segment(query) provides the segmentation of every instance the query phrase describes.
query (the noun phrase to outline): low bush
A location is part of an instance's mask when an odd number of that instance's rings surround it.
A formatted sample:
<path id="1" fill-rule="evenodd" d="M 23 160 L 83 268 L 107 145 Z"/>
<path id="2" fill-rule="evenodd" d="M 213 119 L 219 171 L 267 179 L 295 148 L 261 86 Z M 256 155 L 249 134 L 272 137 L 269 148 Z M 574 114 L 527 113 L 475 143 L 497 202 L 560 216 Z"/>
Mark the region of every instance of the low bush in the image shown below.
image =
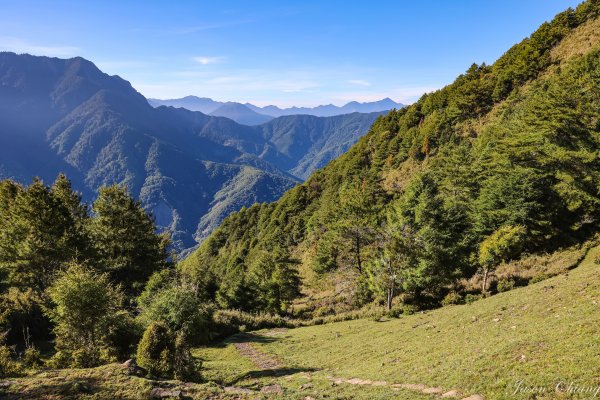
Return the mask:
<path id="1" fill-rule="evenodd" d="M 465 297 L 465 303 L 467 304 L 471 304 L 474 302 L 483 298 L 483 295 L 479 294 L 477 295 L 469 293 Z"/>
<path id="2" fill-rule="evenodd" d="M 515 281 L 512 279 L 501 279 L 497 284 L 497 291 L 500 292 L 504 292 L 509 291 L 515 288 Z"/>
<path id="3" fill-rule="evenodd" d="M 173 332 L 178 331 L 184 331 L 192 344 L 196 345 L 205 344 L 210 340 L 209 329 L 212 311 L 211 307 L 201 302 L 197 297 L 192 288 L 188 286 L 175 281 L 169 283 L 162 283 L 160 287 L 153 291 L 151 296 L 146 296 L 147 292 L 143 292 L 139 299 L 140 303 L 141 312 L 138 318 L 142 326 L 147 327 L 154 322 L 160 322 Z"/>
<path id="4" fill-rule="evenodd" d="M 158 322 L 153 322 L 147 327 L 137 348 L 137 361 L 138 365 L 145 369 L 150 377 L 163 378 L 171 378 L 173 374 L 174 342 L 171 333 L 165 324 Z"/>
<path id="5" fill-rule="evenodd" d="M 465 301 L 464 300 L 463 296 L 455 291 L 451 291 L 446 295 L 442 301 L 442 305 L 444 306 L 461 304 Z"/>
<path id="6" fill-rule="evenodd" d="M 180 331 L 175 338 L 173 368 L 174 378 L 183 381 L 197 381 L 199 378 L 199 371 L 201 367 L 201 362 L 194 359 L 190 351 L 190 346 L 185 333 Z"/>
<path id="7" fill-rule="evenodd" d="M 297 326 L 291 319 L 274 314 L 253 314 L 238 310 L 217 310 L 212 317 L 212 329 L 213 335 L 218 337 L 230 335 L 244 330 L 249 331 L 280 327 L 291 328 Z"/>
<path id="8" fill-rule="evenodd" d="M 165 324 L 158 322 L 153 322 L 147 328 L 138 346 L 137 355 L 137 361 L 140 367 L 145 369 L 150 377 L 159 378 L 173 378 L 188 381 L 195 381 L 199 376 L 198 371 L 201 365 L 200 363 L 196 363 L 190 351 L 190 344 L 184 331 L 174 332 L 170 331 Z"/>
<path id="9" fill-rule="evenodd" d="M 0 346 L 0 378 L 12 377 L 20 375 L 22 371 L 20 366 L 13 358 L 11 349 L 7 346 Z"/>
<path id="10" fill-rule="evenodd" d="M 37 369 L 41 367 L 43 363 L 41 357 L 39 350 L 34 347 L 28 347 L 24 352 L 21 360 L 24 366 L 28 368 Z"/>

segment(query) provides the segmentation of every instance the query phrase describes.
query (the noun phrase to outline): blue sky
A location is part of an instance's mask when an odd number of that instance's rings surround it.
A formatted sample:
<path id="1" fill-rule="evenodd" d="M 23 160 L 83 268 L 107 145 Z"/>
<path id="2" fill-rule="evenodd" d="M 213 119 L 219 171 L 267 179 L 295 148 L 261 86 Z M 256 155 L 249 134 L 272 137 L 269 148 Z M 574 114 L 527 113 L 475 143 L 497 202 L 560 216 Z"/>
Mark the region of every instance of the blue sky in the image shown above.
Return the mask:
<path id="1" fill-rule="evenodd" d="M 311 106 L 330 103 L 339 105 L 351 100 L 369 101 L 387 97 L 406 103 L 414 101 L 423 93 L 445 86 L 474 62 L 491 63 L 512 45 L 530 34 L 542 23 L 566 8 L 576 6 L 580 1 L 560 0 L 518 0 L 486 1 L 482 0 L 356 1 L 124 1 L 0 1 L 0 50 L 63 57 L 82 56 L 94 62 L 107 73 L 121 75 L 146 97 L 173 98 L 191 94 L 225 100 L 265 104 Z"/>

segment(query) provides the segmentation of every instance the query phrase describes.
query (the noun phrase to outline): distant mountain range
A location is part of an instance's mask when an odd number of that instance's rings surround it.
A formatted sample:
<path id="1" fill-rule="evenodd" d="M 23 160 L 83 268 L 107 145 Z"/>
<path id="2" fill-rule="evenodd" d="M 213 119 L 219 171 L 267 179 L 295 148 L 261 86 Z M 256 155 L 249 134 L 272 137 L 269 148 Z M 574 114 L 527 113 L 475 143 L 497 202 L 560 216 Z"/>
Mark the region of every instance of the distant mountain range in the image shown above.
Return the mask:
<path id="1" fill-rule="evenodd" d="M 59 172 L 66 172 L 87 200 L 92 200 L 100 186 L 115 183 L 124 184 L 154 215 L 159 226 L 172 232 L 176 247 L 181 251 L 191 247 L 204 238 L 230 213 L 257 202 L 271 202 L 333 158 L 342 153 L 366 132 L 381 112 L 365 114 L 357 113 L 326 118 L 307 115 L 295 115 L 276 118 L 257 126 L 241 125 L 227 118 L 171 107 L 151 107 L 146 99 L 121 77 L 104 74 L 91 62 L 82 58 L 60 59 L 1 52 L 0 57 L 0 178 L 11 178 L 27 184 L 36 175 L 50 183 Z M 235 104 L 222 104 L 218 107 L 248 117 L 253 114 L 243 114 Z M 216 107 L 210 113 L 221 113 Z"/>
<path id="2" fill-rule="evenodd" d="M 280 108 L 272 105 L 261 107 L 248 103 L 223 102 L 215 101 L 209 98 L 202 98 L 194 96 L 187 96 L 183 98 L 163 100 L 153 99 L 148 100 L 152 106 L 157 107 L 162 105 L 180 108 L 185 108 L 192 111 L 198 111 L 211 115 L 227 117 L 241 124 L 250 125 L 257 125 L 265 122 L 273 118 L 290 115 L 309 115 L 325 117 L 347 114 L 356 112 L 363 113 L 379 112 L 402 108 L 404 105 L 387 98 L 378 101 L 361 103 L 354 101 L 341 106 L 330 105 L 321 105 L 313 108 L 303 107 Z"/>
<path id="3" fill-rule="evenodd" d="M 248 125 L 258 125 L 269 121 L 273 119 L 273 117 L 253 111 L 252 109 L 245 105 L 233 102 L 227 102 L 222 105 L 210 113 L 210 115 L 229 118 L 241 124 Z"/>

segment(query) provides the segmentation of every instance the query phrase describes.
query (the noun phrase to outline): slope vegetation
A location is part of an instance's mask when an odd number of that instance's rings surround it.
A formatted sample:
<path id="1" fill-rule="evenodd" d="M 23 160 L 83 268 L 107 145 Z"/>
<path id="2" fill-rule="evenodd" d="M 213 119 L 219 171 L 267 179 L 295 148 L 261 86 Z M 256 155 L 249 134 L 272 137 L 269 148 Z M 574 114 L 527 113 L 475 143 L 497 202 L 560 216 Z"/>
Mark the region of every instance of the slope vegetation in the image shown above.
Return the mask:
<path id="1" fill-rule="evenodd" d="M 598 229 L 600 166 L 598 159 L 600 104 L 600 43 L 597 39 L 599 1 L 588 1 L 555 17 L 522 42 L 514 46 L 492 65 L 473 65 L 450 86 L 422 97 L 417 103 L 380 118 L 350 150 L 270 205 L 257 205 L 230 216 L 199 249 L 182 263 L 181 270 L 198 283 L 216 285 L 219 289 L 213 295 L 223 307 L 239 307 L 251 310 L 264 310 L 264 302 L 238 301 L 239 293 L 253 293 L 249 299 L 272 294 L 247 285 L 248 277 L 265 272 L 264 252 L 288 254 L 270 264 L 272 273 L 296 258 L 305 296 L 329 292 L 334 312 L 385 300 L 425 307 L 436 305 L 450 292 L 466 295 L 458 282 L 482 272 L 486 291 L 489 274 L 497 265 L 525 253 L 544 252 L 583 241 Z M 275 286 L 285 293 L 293 293 L 293 281 L 280 280 Z M 323 311 L 320 304 L 309 300 L 305 312 Z M 268 309 L 280 312 L 290 308 L 271 304 Z"/>
<path id="2" fill-rule="evenodd" d="M 466 305 L 447 307 L 423 314 L 417 314 L 397 319 L 361 320 L 287 330 L 263 331 L 232 337 L 225 348 L 199 350 L 197 354 L 207 358 L 205 375 L 222 382 L 251 387 L 258 383 L 247 370 L 253 366 L 239 360 L 249 355 L 236 349 L 236 343 L 247 341 L 256 353 L 279 362 L 280 370 L 298 371 L 289 378 L 266 378 L 260 383 L 267 384 L 276 380 L 299 398 L 301 393 L 319 398 L 324 392 L 337 398 L 345 398 L 342 390 L 352 388 L 352 398 L 419 398 L 423 390 L 436 388 L 438 395 L 455 390 L 459 399 L 476 393 L 487 399 L 589 399 L 597 396 L 600 385 L 597 363 L 600 349 L 600 247 L 594 247 L 576 268 L 567 273 L 533 285 L 504 293 Z M 296 388 L 305 383 L 311 383 L 301 392 Z M 331 388 L 332 381 L 338 384 Z"/>
<path id="3" fill-rule="evenodd" d="M 172 381 L 154 381 L 127 375 L 125 368 L 115 364 L 92 369 L 70 369 L 40 372 L 0 382 L 0 394 L 9 399 L 60 398 L 107 398 L 146 399 L 155 386 L 195 399 L 315 398 L 358 399 L 432 399 L 446 393 L 446 398 L 497 399 L 590 399 L 597 395 L 600 384 L 597 361 L 600 350 L 600 247 L 592 247 L 582 261 L 568 272 L 547 280 L 465 305 L 452 306 L 429 312 L 393 319 L 366 319 L 293 329 L 275 329 L 235 335 L 218 345 L 197 349 L 193 354 L 203 360 L 202 375 L 209 384 L 195 384 Z"/>

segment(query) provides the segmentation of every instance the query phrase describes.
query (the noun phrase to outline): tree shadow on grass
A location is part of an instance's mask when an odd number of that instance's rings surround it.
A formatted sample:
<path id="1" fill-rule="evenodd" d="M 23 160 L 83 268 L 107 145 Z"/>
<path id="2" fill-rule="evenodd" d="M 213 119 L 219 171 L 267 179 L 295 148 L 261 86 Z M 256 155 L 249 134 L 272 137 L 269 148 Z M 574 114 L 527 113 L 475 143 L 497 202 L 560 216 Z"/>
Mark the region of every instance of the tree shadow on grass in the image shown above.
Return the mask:
<path id="1" fill-rule="evenodd" d="M 102 389 L 101 380 L 96 378 L 84 377 L 70 380 L 56 380 L 38 385 L 22 387 L 12 387 L 0 389 L 0 398 L 9 400 L 34 399 L 48 399 L 52 398 L 69 399 L 77 399 L 82 396 L 98 394 Z"/>
<path id="2" fill-rule="evenodd" d="M 215 348 L 217 349 L 224 348 L 231 344 L 238 343 L 270 343 L 280 339 L 276 337 L 266 336 L 250 332 L 248 333 L 236 333 L 218 342 L 211 342 L 204 347 L 209 348 Z"/>
<path id="3" fill-rule="evenodd" d="M 233 343 L 272 343 L 280 339 L 276 337 L 260 335 L 255 333 L 249 332 L 251 333 L 240 333 L 233 335 L 228 338 L 223 342 L 225 345 Z"/>

